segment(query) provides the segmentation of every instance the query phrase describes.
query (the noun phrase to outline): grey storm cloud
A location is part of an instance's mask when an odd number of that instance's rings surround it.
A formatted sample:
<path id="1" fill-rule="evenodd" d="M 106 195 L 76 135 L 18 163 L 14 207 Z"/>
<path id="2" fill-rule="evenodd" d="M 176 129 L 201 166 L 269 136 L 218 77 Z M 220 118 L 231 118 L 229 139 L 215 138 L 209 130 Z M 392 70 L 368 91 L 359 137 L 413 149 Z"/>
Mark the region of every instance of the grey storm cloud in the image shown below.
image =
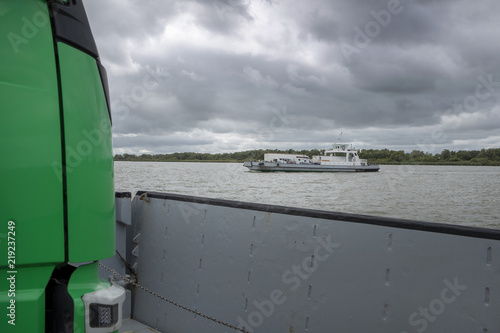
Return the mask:
<path id="1" fill-rule="evenodd" d="M 213 0 L 151 1 L 112 0 L 104 2 L 89 1 L 85 3 L 102 62 L 107 68 L 111 93 L 115 152 L 137 152 L 166 153 L 176 151 L 218 152 L 262 148 L 325 148 L 343 132 L 345 141 L 353 142 L 360 148 L 382 148 L 411 150 L 476 149 L 500 146 L 499 124 L 500 68 L 499 23 L 500 3 L 494 0 L 480 2 L 415 0 L 337 0 L 287 1 Z"/>

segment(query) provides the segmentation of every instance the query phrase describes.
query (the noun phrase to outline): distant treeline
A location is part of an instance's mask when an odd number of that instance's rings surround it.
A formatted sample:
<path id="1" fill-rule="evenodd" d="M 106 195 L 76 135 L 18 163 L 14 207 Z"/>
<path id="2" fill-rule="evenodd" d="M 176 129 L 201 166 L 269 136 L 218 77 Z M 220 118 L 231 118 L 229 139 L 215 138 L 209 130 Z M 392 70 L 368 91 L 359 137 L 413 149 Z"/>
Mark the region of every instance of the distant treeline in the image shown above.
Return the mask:
<path id="1" fill-rule="evenodd" d="M 414 150 L 410 153 L 406 153 L 401 150 L 397 151 L 385 149 L 381 150 L 365 149 L 360 153 L 360 157 L 366 159 L 371 163 L 386 164 L 450 164 L 473 165 L 500 165 L 500 148 L 493 148 L 491 149 L 482 149 L 479 151 L 475 150 L 471 151 L 467 150 L 452 151 L 445 149 L 440 153 L 435 154 Z"/>
<path id="2" fill-rule="evenodd" d="M 450 164 L 473 165 L 500 165 L 500 148 L 493 148 L 491 149 L 483 149 L 479 151 L 470 151 L 466 150 L 452 151 L 446 149 L 439 153 L 435 154 L 414 150 L 410 153 L 406 153 L 402 150 L 392 150 L 384 149 L 380 150 L 370 149 L 365 149 L 360 152 L 360 158 L 367 159 L 369 163 L 382 164 Z M 314 150 L 287 150 L 267 149 L 265 150 L 252 150 L 240 152 L 211 154 L 209 153 L 199 153 L 191 152 L 164 154 L 143 154 L 139 155 L 129 154 L 118 154 L 114 156 L 114 161 L 146 161 L 169 162 L 238 162 L 264 160 L 264 153 L 274 153 L 301 154 L 310 156 L 323 154 L 325 150 L 312 149 Z"/>

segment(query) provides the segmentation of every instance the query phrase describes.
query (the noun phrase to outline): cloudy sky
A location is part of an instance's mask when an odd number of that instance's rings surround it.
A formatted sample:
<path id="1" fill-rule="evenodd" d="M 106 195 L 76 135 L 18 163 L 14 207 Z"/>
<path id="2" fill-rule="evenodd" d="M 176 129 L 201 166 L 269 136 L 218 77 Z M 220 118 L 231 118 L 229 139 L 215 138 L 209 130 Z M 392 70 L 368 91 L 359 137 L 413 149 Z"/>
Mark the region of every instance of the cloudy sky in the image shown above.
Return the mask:
<path id="1" fill-rule="evenodd" d="M 439 154 L 443 149 L 464 150 L 500 147 L 500 0 L 471 1 L 459 0 L 218 0 L 118 0 L 96 1 L 86 0 L 85 5 L 102 61 L 108 72 L 112 104 L 115 153 L 228 152 L 267 148 L 294 149 L 328 148 L 343 132 L 343 141 L 352 143 L 358 148 L 420 150 Z"/>

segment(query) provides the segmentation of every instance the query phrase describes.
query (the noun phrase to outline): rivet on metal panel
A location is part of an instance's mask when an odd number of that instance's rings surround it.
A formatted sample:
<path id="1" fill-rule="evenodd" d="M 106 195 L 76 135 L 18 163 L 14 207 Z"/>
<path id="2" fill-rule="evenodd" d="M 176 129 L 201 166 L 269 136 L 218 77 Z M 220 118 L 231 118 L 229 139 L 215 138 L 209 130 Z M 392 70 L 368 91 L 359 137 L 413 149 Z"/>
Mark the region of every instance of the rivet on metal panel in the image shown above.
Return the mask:
<path id="1" fill-rule="evenodd" d="M 201 285 L 197 284 L 197 288 L 196 295 L 199 295 L 200 290 L 200 286 Z"/>
<path id="2" fill-rule="evenodd" d="M 487 287 L 485 289 L 485 305 L 488 306 L 489 306 L 490 302 L 490 289 L 491 288 Z"/>
<path id="3" fill-rule="evenodd" d="M 251 271 L 248 271 L 247 282 L 247 283 L 251 283 L 250 282 Z"/>
<path id="4" fill-rule="evenodd" d="M 488 247 L 487 249 L 486 264 L 487 266 L 491 266 L 492 264 L 492 247 Z"/>
<path id="5" fill-rule="evenodd" d="M 385 281 L 385 285 L 388 286 L 390 285 L 390 281 L 391 269 L 387 268 L 386 270 Z"/>
<path id="6" fill-rule="evenodd" d="M 139 253 L 139 245 L 135 246 L 131 253 L 132 253 L 133 256 L 138 257 Z"/>
<path id="7" fill-rule="evenodd" d="M 249 252 L 250 256 L 253 256 L 254 248 L 253 242 L 250 246 L 250 251 Z"/>
<path id="8" fill-rule="evenodd" d="M 202 265 L 202 260 L 200 257 L 199 264 L 199 268 L 201 271 Z"/>
<path id="9" fill-rule="evenodd" d="M 388 241 L 387 246 L 388 250 L 392 250 L 393 242 L 393 235 L 391 232 L 388 236 Z"/>
<path id="10" fill-rule="evenodd" d="M 244 309 L 246 313 L 248 306 L 248 298 L 245 298 L 245 304 Z"/>
<path id="11" fill-rule="evenodd" d="M 309 317 L 306 317 L 305 330 L 308 331 L 309 321 Z"/>
<path id="12" fill-rule="evenodd" d="M 163 251 L 162 262 L 165 262 L 166 256 L 166 251 L 164 248 Z"/>
<path id="13" fill-rule="evenodd" d="M 166 239 L 167 237 L 168 227 L 165 227 L 164 236 Z"/>
<path id="14" fill-rule="evenodd" d="M 255 229 L 256 217 L 255 215 L 253 218 L 252 229 Z"/>
<path id="15" fill-rule="evenodd" d="M 308 300 L 311 300 L 312 288 L 311 284 L 310 286 L 309 284 L 308 293 Z"/>
<path id="16" fill-rule="evenodd" d="M 139 232 L 135 237 L 134 235 L 133 242 L 136 244 L 138 244 L 140 240 L 141 235 Z"/>
<path id="17" fill-rule="evenodd" d="M 313 236 L 316 237 L 317 225 L 314 225 L 313 230 Z"/>
<path id="18" fill-rule="evenodd" d="M 203 233 L 201 238 L 201 242 L 202 246 L 204 243 L 204 239 L 205 235 Z"/>

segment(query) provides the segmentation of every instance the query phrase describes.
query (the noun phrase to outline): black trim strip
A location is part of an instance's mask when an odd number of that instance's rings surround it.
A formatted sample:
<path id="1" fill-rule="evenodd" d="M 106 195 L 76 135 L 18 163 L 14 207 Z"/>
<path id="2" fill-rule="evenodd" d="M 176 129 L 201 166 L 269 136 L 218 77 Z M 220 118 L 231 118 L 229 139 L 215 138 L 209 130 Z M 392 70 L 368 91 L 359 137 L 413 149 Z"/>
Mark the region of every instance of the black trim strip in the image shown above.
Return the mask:
<path id="1" fill-rule="evenodd" d="M 67 289 L 72 274 L 76 269 L 76 267 L 64 264 L 62 264 L 54 269 L 45 289 L 45 314 L 45 332 L 48 333 L 73 332 L 74 322 L 74 303 L 72 298 Z"/>
<path id="2" fill-rule="evenodd" d="M 98 70 L 103 88 L 104 93 L 106 101 L 109 119 L 110 119 L 110 123 L 112 124 L 111 107 L 109 89 L 107 73 L 105 68 L 101 63 L 99 59 L 96 60 Z"/>
<path id="3" fill-rule="evenodd" d="M 79 49 L 97 59 L 99 58 L 98 50 L 93 37 L 88 19 L 83 4 L 81 0 L 73 0 L 66 3 L 55 2 L 49 1 L 51 5 L 51 9 L 54 25 L 54 34 L 57 40 L 62 41 L 70 45 Z"/>
<path id="4" fill-rule="evenodd" d="M 49 1 L 50 12 L 52 20 L 53 32 L 55 40 L 71 46 L 93 57 L 96 61 L 107 105 L 110 122 L 112 122 L 110 97 L 107 74 L 105 69 L 101 63 L 96 44 L 90 26 L 82 0 L 73 0 L 66 3 Z"/>
<path id="5" fill-rule="evenodd" d="M 115 192 L 115 198 L 131 198 L 131 192 Z"/>
<path id="6" fill-rule="evenodd" d="M 456 225 L 440 223 L 436 223 L 394 218 L 355 214 L 300 208 L 236 201 L 192 196 L 176 194 L 145 191 L 138 191 L 135 196 L 140 196 L 146 194 L 148 198 L 155 198 L 219 206 L 260 211 L 297 216 L 318 218 L 382 226 L 402 229 L 406 229 L 447 234 L 486 239 L 500 240 L 500 230 Z"/>
<path id="7" fill-rule="evenodd" d="M 55 29 L 54 16 L 51 14 L 51 21 L 53 41 L 54 55 L 56 66 L 56 70 L 58 89 L 58 97 L 60 121 L 61 149 L 62 179 L 63 203 L 63 213 L 64 235 L 65 261 L 66 263 L 69 259 L 68 234 L 68 208 L 67 185 L 66 151 L 64 117 L 62 82 L 58 49 L 57 44 L 57 38 L 54 33 Z M 49 8 L 48 9 L 50 14 L 50 4 L 48 4 Z"/>

